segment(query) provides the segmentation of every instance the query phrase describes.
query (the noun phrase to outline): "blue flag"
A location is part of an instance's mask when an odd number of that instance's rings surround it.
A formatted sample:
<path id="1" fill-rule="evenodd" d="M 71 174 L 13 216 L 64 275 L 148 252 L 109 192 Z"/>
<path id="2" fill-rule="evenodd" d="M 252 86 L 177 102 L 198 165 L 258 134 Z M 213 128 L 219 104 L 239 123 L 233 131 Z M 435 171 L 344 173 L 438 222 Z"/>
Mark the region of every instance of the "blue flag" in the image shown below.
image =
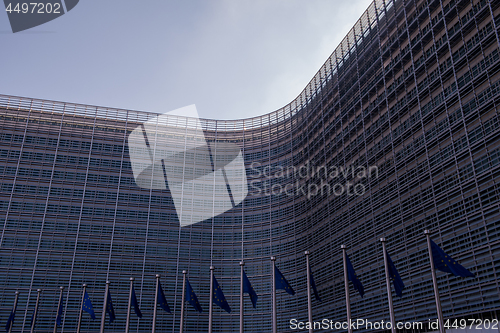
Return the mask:
<path id="1" fill-rule="evenodd" d="M 81 308 L 90 314 L 92 319 L 95 320 L 95 315 L 91 301 L 87 292 L 85 290 L 83 303 Z"/>
<path id="2" fill-rule="evenodd" d="M 30 328 L 33 327 L 34 323 L 35 310 L 34 310 L 31 317 L 30 322 Z"/>
<path id="3" fill-rule="evenodd" d="M 134 287 L 132 285 L 132 305 L 136 314 L 139 318 L 142 318 L 142 314 L 140 310 L 138 302 L 136 296 Z"/>
<path id="4" fill-rule="evenodd" d="M 456 262 L 452 257 L 447 254 L 435 243 L 431 239 L 431 246 L 433 259 L 435 268 L 444 272 L 452 274 L 456 276 L 465 277 L 474 277 L 475 275 L 465 268 Z"/>
<path id="5" fill-rule="evenodd" d="M 224 295 L 222 290 L 215 277 L 215 275 L 213 275 L 213 302 L 224 310 L 229 313 L 231 312 L 231 309 Z"/>
<path id="6" fill-rule="evenodd" d="M 244 270 L 243 272 L 243 291 L 244 293 L 248 293 L 252 302 L 254 308 L 256 308 L 256 305 L 258 297 L 251 284 Z"/>
<path id="7" fill-rule="evenodd" d="M 275 268 L 275 282 L 276 290 L 281 289 L 285 290 L 285 291 L 291 295 L 295 295 L 295 292 L 288 282 L 276 266 L 274 266 Z"/>
<path id="8" fill-rule="evenodd" d="M 352 264 L 346 252 L 347 271 L 348 273 L 348 278 L 353 284 L 354 288 L 358 291 L 361 296 L 362 298 L 364 294 L 364 288 L 362 284 L 358 278 L 355 272 Z"/>
<path id="9" fill-rule="evenodd" d="M 158 280 L 158 286 L 157 295 L 158 303 L 162 309 L 164 309 L 166 312 L 171 313 L 170 309 L 168 305 L 163 291 L 161 285 L 161 284 Z"/>
<path id="10" fill-rule="evenodd" d="M 312 287 L 314 294 L 316 300 L 320 302 L 322 301 L 317 290 L 317 289 L 310 266 L 309 265 L 310 279 L 311 287 Z"/>
<path id="11" fill-rule="evenodd" d="M 106 311 L 109 315 L 109 322 L 111 323 L 116 319 L 114 310 L 112 302 L 112 298 L 111 297 L 110 292 L 108 289 L 107 298 Z"/>
<path id="12" fill-rule="evenodd" d="M 405 287 L 405 286 L 396 268 L 387 251 L 386 252 L 386 253 L 388 261 L 388 266 L 389 276 L 393 283 L 396 293 L 399 297 L 402 297 L 402 293 Z"/>
<path id="13" fill-rule="evenodd" d="M 14 306 L 10 314 L 5 328 L 7 333 L 13 324 L 15 318 L 15 314 L 17 306 L 17 303 L 15 308 Z"/>
<path id="14" fill-rule="evenodd" d="M 63 297 L 61 297 L 59 303 L 58 310 L 56 318 L 56 322 L 58 326 L 61 326 L 62 322 L 63 308 Z"/>
<path id="15" fill-rule="evenodd" d="M 188 279 L 186 277 L 186 296 L 189 302 L 197 311 L 201 313 L 203 311 L 200 304 L 199 303 L 197 297 L 192 288 L 190 284 Z"/>

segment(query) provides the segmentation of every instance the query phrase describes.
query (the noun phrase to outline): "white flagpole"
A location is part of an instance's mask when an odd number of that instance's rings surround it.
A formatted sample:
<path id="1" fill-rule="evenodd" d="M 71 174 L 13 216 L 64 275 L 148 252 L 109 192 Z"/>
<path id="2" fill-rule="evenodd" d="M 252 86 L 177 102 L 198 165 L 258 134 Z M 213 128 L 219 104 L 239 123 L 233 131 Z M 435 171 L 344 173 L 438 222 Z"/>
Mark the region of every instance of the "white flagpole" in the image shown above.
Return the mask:
<path id="1" fill-rule="evenodd" d="M 182 271 L 183 275 L 183 280 L 182 299 L 181 307 L 180 324 L 180 333 L 183 333 L 184 316 L 185 300 L 185 296 L 186 290 L 185 292 L 186 286 L 186 277 L 187 271 L 185 270 Z"/>
<path id="2" fill-rule="evenodd" d="M 307 286 L 308 306 L 308 319 L 310 324 L 309 333 L 313 333 L 313 329 L 312 327 L 313 323 L 312 314 L 312 308 L 311 289 L 311 285 L 310 276 L 311 272 L 310 271 L 309 260 L 309 256 L 310 252 L 309 251 L 305 251 L 307 271 Z"/>
<path id="3" fill-rule="evenodd" d="M 103 307 L 101 321 L 100 333 L 104 333 L 104 329 L 106 316 L 107 303 L 109 288 L 110 281 L 106 281 L 105 293 Z"/>
<path id="4" fill-rule="evenodd" d="M 424 230 L 424 235 L 425 233 L 427 241 L 429 256 L 430 260 L 433 283 L 437 312 L 438 316 L 439 330 L 440 333 L 445 333 L 444 325 L 444 321 L 442 311 L 438 287 L 437 280 L 432 252 L 432 248 L 431 244 L 430 235 L 431 234 L 430 230 Z"/>
<path id="5" fill-rule="evenodd" d="M 273 325 L 272 330 L 273 333 L 277 333 L 277 314 L 276 301 L 276 297 L 275 270 L 275 265 L 276 257 L 272 255 L 271 259 L 272 263 L 272 327 Z"/>
<path id="6" fill-rule="evenodd" d="M 243 286 L 244 280 L 243 276 L 244 272 L 244 265 L 245 265 L 243 261 L 241 261 L 240 264 L 240 313 L 240 333 L 244 333 L 244 288 Z"/>
<path id="7" fill-rule="evenodd" d="M 344 277 L 345 292 L 346 300 L 347 323 L 348 325 L 348 333 L 352 333 L 352 329 L 350 324 L 351 322 L 351 314 L 350 301 L 349 286 L 348 275 L 347 266 L 346 247 L 345 245 L 341 245 L 341 247 L 343 254 Z"/>
<path id="8" fill-rule="evenodd" d="M 58 307 L 58 311 L 57 316 L 59 313 L 59 306 L 61 306 L 61 299 L 62 301 L 64 287 L 62 286 L 60 286 L 60 295 L 58 305 L 59 305 Z M 57 333 L 57 318 L 54 326 L 54 329 L 53 333 Z"/>
<path id="9" fill-rule="evenodd" d="M 208 333 L 212 333 L 212 329 L 213 313 L 213 296 L 214 292 L 213 287 L 213 281 L 214 267 L 212 266 L 210 266 L 210 288 L 209 307 L 209 322 Z"/>
<path id="10" fill-rule="evenodd" d="M 395 315 L 393 306 L 393 302 L 391 286 L 390 281 L 389 266 L 386 249 L 386 243 L 385 245 L 386 239 L 384 238 L 380 238 L 380 240 L 382 244 L 384 261 L 385 269 L 386 285 L 388 296 L 388 300 L 390 315 L 390 319 L 392 324 L 391 331 L 392 333 L 396 333 L 396 328 Z"/>
<path id="11" fill-rule="evenodd" d="M 87 284 L 83 284 L 83 287 L 82 300 L 79 315 L 79 317 L 77 329 L 77 333 L 80 333 L 82 318 L 83 310 L 83 306 Z"/>
<path id="12" fill-rule="evenodd" d="M 135 279 L 134 277 L 130 277 L 130 281 L 129 298 L 127 313 L 126 326 L 125 333 L 129 333 L 130 325 L 131 314 L 132 298 L 133 283 Z"/>
<path id="13" fill-rule="evenodd" d="M 158 296 L 159 284 L 159 280 L 161 276 L 160 274 L 156 274 L 156 284 L 155 299 L 153 313 L 153 318 L 152 333 L 155 333 L 156 327 L 157 308 Z"/>
<path id="14" fill-rule="evenodd" d="M 15 297 L 13 309 L 15 312 L 17 308 L 18 299 L 19 295 L 19 291 L 16 291 L 15 293 Z M 11 333 L 14 322 L 12 321 L 10 325 L 9 329 L 7 333 Z"/>
<path id="15" fill-rule="evenodd" d="M 35 327 L 38 311 L 40 296 L 42 290 L 41 289 L 37 289 L 37 298 L 35 307 L 34 312 L 33 319 L 31 325 L 31 333 L 34 333 L 35 331 Z"/>

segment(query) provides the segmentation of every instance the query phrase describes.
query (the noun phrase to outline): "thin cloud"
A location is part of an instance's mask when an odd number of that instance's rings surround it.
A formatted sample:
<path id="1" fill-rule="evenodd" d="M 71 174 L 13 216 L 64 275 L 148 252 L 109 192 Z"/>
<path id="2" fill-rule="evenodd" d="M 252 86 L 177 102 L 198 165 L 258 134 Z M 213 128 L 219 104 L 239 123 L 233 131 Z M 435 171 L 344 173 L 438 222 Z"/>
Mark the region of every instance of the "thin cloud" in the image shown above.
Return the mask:
<path id="1" fill-rule="evenodd" d="M 8 65 L 3 69 L 0 93 L 104 106 L 151 111 L 161 113 L 195 103 L 201 117 L 217 119 L 231 119 L 246 118 L 267 113 L 286 105 L 298 95 L 371 2 L 364 0 L 341 1 L 337 0 L 238 0 L 204 0 L 155 2 L 155 6 L 143 6 L 138 12 L 136 4 L 115 0 L 103 1 L 85 1 L 62 18 L 32 29 L 30 34 L 4 34 L 2 46 L 10 52 L 0 52 L 0 61 Z M 0 17 L 0 27 L 4 27 L 6 22 Z M 50 34 L 40 33 L 48 30 L 56 32 Z"/>

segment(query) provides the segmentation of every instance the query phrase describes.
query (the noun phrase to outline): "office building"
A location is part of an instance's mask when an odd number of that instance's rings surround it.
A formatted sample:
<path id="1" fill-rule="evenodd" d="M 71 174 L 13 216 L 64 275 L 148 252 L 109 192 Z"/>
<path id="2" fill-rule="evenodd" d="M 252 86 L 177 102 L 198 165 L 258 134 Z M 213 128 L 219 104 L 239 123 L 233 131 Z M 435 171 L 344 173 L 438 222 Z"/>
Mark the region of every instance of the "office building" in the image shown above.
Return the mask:
<path id="1" fill-rule="evenodd" d="M 128 143 L 129 133 L 158 114 L 0 95 L 0 270 L 0 320 L 5 324 L 17 289 L 21 293 L 13 332 L 28 332 L 38 287 L 43 290 L 36 332 L 53 332 L 60 286 L 65 286 L 63 332 L 76 332 L 83 283 L 89 284 L 88 291 L 99 319 L 102 307 L 105 281 L 109 279 L 117 320 L 105 327 L 107 332 L 124 332 L 130 275 L 134 277 L 143 319 L 132 318 L 132 332 L 150 332 L 155 290 L 155 274 L 159 273 L 172 314 L 159 310 L 157 330 L 178 333 L 183 269 L 188 270 L 189 279 L 205 312 L 199 314 L 187 304 L 185 327 L 188 333 L 208 331 L 209 266 L 215 266 L 215 274 L 233 310 L 231 314 L 214 307 L 214 332 L 236 332 L 239 328 L 239 301 L 240 261 L 244 259 L 246 272 L 259 297 L 256 310 L 245 297 L 245 332 L 271 332 L 271 255 L 277 256 L 277 265 L 296 291 L 296 296 L 278 292 L 278 332 L 290 332 L 289 319 L 308 320 L 304 250 L 311 250 L 311 267 L 323 303 L 313 301 L 314 319 L 346 320 L 341 244 L 345 244 L 357 274 L 366 289 L 363 299 L 351 288 L 352 317 L 389 321 L 380 237 L 386 237 L 388 250 L 406 286 L 403 296 L 394 300 L 397 321 L 425 321 L 437 317 L 424 229 L 433 230 L 432 239 L 477 277 L 465 279 L 437 272 L 445 319 L 466 318 L 497 318 L 500 307 L 500 60 L 500 1 L 419 0 L 374 1 L 297 98 L 283 108 L 259 117 L 241 120 L 200 120 L 205 139 L 211 144 L 236 144 L 244 158 L 248 189 L 246 199 L 224 213 L 181 228 L 170 190 L 138 187 L 132 168 Z M 83 332 L 98 332 L 100 322 L 84 314 Z M 196 207 L 210 210 L 201 200 Z"/>

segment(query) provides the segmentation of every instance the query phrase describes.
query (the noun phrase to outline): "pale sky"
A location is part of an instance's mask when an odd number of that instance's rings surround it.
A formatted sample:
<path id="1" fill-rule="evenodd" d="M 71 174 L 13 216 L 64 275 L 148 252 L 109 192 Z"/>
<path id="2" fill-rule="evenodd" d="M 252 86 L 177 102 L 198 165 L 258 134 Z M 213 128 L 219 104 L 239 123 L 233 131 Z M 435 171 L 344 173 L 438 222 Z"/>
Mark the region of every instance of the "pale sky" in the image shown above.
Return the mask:
<path id="1" fill-rule="evenodd" d="M 141 1 L 121 0 L 82 0 L 75 8 L 66 14 L 46 24 L 15 34 L 11 31 L 6 12 L 0 13 L 0 61 L 1 67 L 0 94 L 12 95 L 127 109 L 164 113 L 191 104 L 196 104 L 200 117 L 216 119 L 237 119 L 257 116 L 276 110 L 292 101 L 305 87 L 371 2 L 367 0 L 158 0 Z"/>

